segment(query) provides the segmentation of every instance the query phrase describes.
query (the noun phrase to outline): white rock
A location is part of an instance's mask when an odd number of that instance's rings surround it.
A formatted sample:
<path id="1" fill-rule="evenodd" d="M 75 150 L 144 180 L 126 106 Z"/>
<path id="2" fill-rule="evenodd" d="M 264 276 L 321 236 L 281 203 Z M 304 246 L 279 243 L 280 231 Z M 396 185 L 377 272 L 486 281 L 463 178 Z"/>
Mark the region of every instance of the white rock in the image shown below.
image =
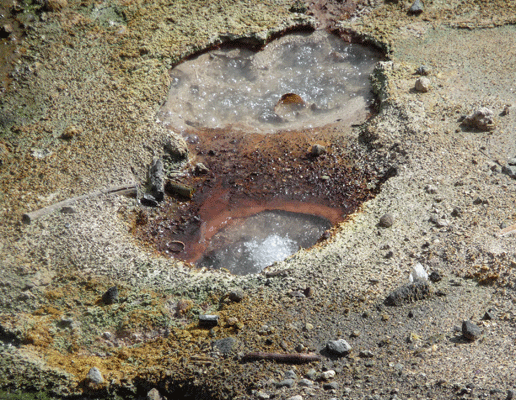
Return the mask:
<path id="1" fill-rule="evenodd" d="M 416 263 L 413 268 L 413 270 L 410 274 L 409 277 L 409 281 L 412 282 L 417 279 L 421 279 L 428 280 L 428 275 L 426 271 L 423 266 L 419 263 Z"/>
<path id="2" fill-rule="evenodd" d="M 415 85 L 415 90 L 419 92 L 428 92 L 430 88 L 430 80 L 427 78 L 423 77 L 417 79 Z"/>
<path id="3" fill-rule="evenodd" d="M 329 380 L 334 378 L 336 373 L 335 372 L 334 370 L 330 370 L 322 372 L 321 377 L 325 380 Z"/>

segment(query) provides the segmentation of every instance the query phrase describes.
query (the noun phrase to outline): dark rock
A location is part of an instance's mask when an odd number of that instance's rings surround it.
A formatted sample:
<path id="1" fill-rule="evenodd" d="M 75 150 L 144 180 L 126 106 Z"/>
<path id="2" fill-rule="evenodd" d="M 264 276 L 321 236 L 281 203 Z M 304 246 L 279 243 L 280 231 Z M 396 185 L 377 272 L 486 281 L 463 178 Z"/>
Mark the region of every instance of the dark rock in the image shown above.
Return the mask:
<path id="1" fill-rule="evenodd" d="M 311 154 L 313 157 L 317 157 L 326 153 L 326 148 L 323 146 L 319 144 L 314 144 L 311 149 Z"/>
<path id="2" fill-rule="evenodd" d="M 426 76 L 430 74 L 430 69 L 429 67 L 425 65 L 421 65 L 416 71 L 416 74 Z"/>
<path id="3" fill-rule="evenodd" d="M 228 295 L 229 300 L 233 302 L 238 302 L 242 301 L 245 295 L 244 294 L 242 291 L 234 290 L 236 291 L 231 291 Z"/>
<path id="4" fill-rule="evenodd" d="M 388 228 L 392 226 L 394 222 L 394 216 L 390 213 L 386 213 L 380 218 L 379 222 L 379 226 L 381 227 Z"/>
<path id="5" fill-rule="evenodd" d="M 199 176 L 200 175 L 204 175 L 208 173 L 209 172 L 209 168 L 207 167 L 202 163 L 198 163 L 195 165 L 195 169 L 194 171 L 195 175 Z"/>
<path id="6" fill-rule="evenodd" d="M 324 390 L 337 390 L 339 386 L 337 382 L 329 382 L 324 384 L 323 387 Z"/>
<path id="7" fill-rule="evenodd" d="M 340 357 L 343 356 L 347 355 L 351 349 L 351 346 L 343 339 L 340 339 L 336 340 L 331 340 L 327 342 L 326 347 L 327 351 L 332 354 Z"/>
<path id="8" fill-rule="evenodd" d="M 162 400 L 162 398 L 159 393 L 159 391 L 155 388 L 153 388 L 147 393 L 146 400 Z"/>
<path id="9" fill-rule="evenodd" d="M 158 206 L 158 202 L 154 197 L 154 196 L 148 193 L 144 193 L 140 201 L 142 205 L 150 207 L 156 207 Z"/>
<path id="10" fill-rule="evenodd" d="M 62 208 L 61 209 L 61 213 L 66 214 L 72 214 L 76 213 L 76 211 L 73 207 L 67 206 Z"/>
<path id="11" fill-rule="evenodd" d="M 294 370 L 289 370 L 285 372 L 284 377 L 287 379 L 297 379 L 297 375 Z"/>
<path id="12" fill-rule="evenodd" d="M 209 315 L 205 314 L 203 315 L 199 315 L 199 326 L 209 328 L 217 326 L 219 317 L 218 315 Z"/>
<path id="13" fill-rule="evenodd" d="M 516 396 L 516 394 L 514 390 L 508 390 L 507 393 L 506 399 L 504 400 L 511 400 L 515 398 Z"/>
<path id="14" fill-rule="evenodd" d="M 411 15 L 417 15 L 421 14 L 424 10 L 422 2 L 419 0 L 415 0 L 408 12 Z"/>
<path id="15" fill-rule="evenodd" d="M 168 136 L 166 140 L 165 139 L 164 149 L 168 157 L 172 159 L 172 161 L 179 162 L 184 161 L 188 159 L 188 152 L 189 154 L 188 146 L 186 142 L 182 137 L 178 136 Z"/>
<path id="16" fill-rule="evenodd" d="M 437 282 L 441 280 L 442 278 L 439 272 L 436 271 L 432 271 L 429 276 L 430 281 L 435 282 Z"/>
<path id="17" fill-rule="evenodd" d="M 305 375 L 306 378 L 312 380 L 312 381 L 316 379 L 317 375 L 317 371 L 313 368 L 309 370 Z"/>
<path id="18" fill-rule="evenodd" d="M 507 175 L 511 177 L 512 178 L 516 178 L 516 166 L 511 165 L 507 165 L 502 167 L 502 173 Z"/>
<path id="19" fill-rule="evenodd" d="M 414 282 L 404 285 L 398 288 L 391 292 L 385 300 L 383 304 L 390 306 L 399 306 L 403 304 L 421 300 L 429 296 L 432 292 L 430 287 L 428 281 L 420 279 L 416 279 Z"/>
<path id="20" fill-rule="evenodd" d="M 455 218 L 460 216 L 462 212 L 460 208 L 458 207 L 454 207 L 454 208 L 451 213 L 451 216 L 455 217 Z"/>
<path id="21" fill-rule="evenodd" d="M 103 383 L 104 380 L 100 371 L 97 367 L 92 367 L 89 371 L 86 377 L 87 381 L 95 384 L 99 384 Z"/>
<path id="22" fill-rule="evenodd" d="M 151 164 L 149 168 L 149 173 L 150 193 L 158 202 L 162 201 L 164 197 L 164 190 L 165 182 L 163 162 L 161 158 L 155 158 Z"/>
<path id="23" fill-rule="evenodd" d="M 4 25 L 0 27 L 0 38 L 7 38 L 14 32 L 13 28 L 11 24 L 4 24 Z"/>
<path id="24" fill-rule="evenodd" d="M 214 350 L 218 350 L 220 352 L 225 355 L 230 353 L 232 350 L 237 341 L 233 338 L 231 337 L 227 337 L 229 338 L 220 339 L 212 342 L 212 346 Z"/>
<path id="25" fill-rule="evenodd" d="M 294 379 L 286 379 L 280 382 L 276 383 L 276 387 L 279 388 L 286 387 L 291 388 L 294 384 L 295 383 Z"/>
<path id="26" fill-rule="evenodd" d="M 118 299 L 119 295 L 117 286 L 114 286 L 110 288 L 103 294 L 102 299 L 103 302 L 108 305 L 112 304 L 118 301 Z"/>
<path id="27" fill-rule="evenodd" d="M 467 321 L 463 321 L 462 326 L 462 333 L 465 338 L 469 340 L 475 340 L 481 335 L 482 331 L 477 325 L 472 322 L 468 320 Z"/>
<path id="28" fill-rule="evenodd" d="M 496 310 L 491 308 L 484 314 L 484 315 L 482 319 L 485 320 L 492 320 L 496 319 Z"/>

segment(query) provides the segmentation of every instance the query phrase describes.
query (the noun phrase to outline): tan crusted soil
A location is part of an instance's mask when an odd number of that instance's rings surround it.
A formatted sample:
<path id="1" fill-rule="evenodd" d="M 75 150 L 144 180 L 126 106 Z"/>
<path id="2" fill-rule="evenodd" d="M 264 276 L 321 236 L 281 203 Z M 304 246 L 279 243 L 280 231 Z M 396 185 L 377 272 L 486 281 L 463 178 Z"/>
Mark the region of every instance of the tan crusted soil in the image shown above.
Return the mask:
<path id="1" fill-rule="evenodd" d="M 516 152 L 516 109 L 506 105 L 516 105 L 516 28 L 516 2 L 500 1 L 425 1 L 425 11 L 419 16 L 408 15 L 409 2 L 368 1 L 339 13 L 339 1 L 328 1 L 330 23 L 315 20 L 326 15 L 313 5 L 304 15 L 301 1 L 260 1 L 82 1 L 70 0 L 61 10 L 47 6 L 23 11 L 34 14 L 17 49 L 21 55 L 12 68 L 12 80 L 0 102 L 0 213 L 0 389 L 43 390 L 62 395 L 143 396 L 154 386 L 167 398 L 258 398 L 260 393 L 282 399 L 296 395 L 318 399 L 372 396 L 406 398 L 507 397 L 507 390 L 516 390 L 513 360 L 516 349 L 515 235 L 499 235 L 500 228 L 516 224 L 514 180 L 500 170 Z M 397 172 L 353 218 L 337 227 L 331 240 L 303 251 L 255 276 L 235 277 L 223 271 L 192 270 L 188 265 L 160 256 L 131 237 L 131 224 L 140 207 L 134 198 L 105 195 L 74 203 L 75 214 L 54 212 L 27 226 L 20 221 L 23 214 L 71 197 L 111 186 L 143 182 L 151 158 L 161 151 L 167 132 L 155 122 L 156 114 L 167 95 L 170 68 L 181 58 L 230 39 L 251 38 L 264 41 L 295 26 L 336 26 L 344 37 L 359 38 L 388 50 L 388 61 L 379 66 L 375 79 L 381 101 L 379 114 L 353 132 L 348 141 L 380 163 L 396 166 Z M 301 365 L 278 364 L 271 361 L 240 362 L 245 352 L 260 351 L 295 353 L 301 344 L 305 352 L 320 352 L 329 339 L 345 338 L 353 348 L 349 356 Z M 428 298 L 398 307 L 382 306 L 387 293 L 408 282 L 408 275 L 416 261 L 444 276 Z M 495 129 L 487 132 L 465 129 L 458 120 L 481 106 L 494 110 Z M 336 370 L 335 388 L 324 388 L 325 381 L 316 380 L 306 389 L 297 383 L 310 368 Z M 461 322 L 469 318 L 483 329 L 480 339 L 469 343 L 460 333 Z M 429 67 L 430 92 L 415 92 L 416 69 L 423 64 Z M 238 340 L 228 357 L 213 351 L 212 341 L 230 336 Z M 198 328 L 197 315 L 206 313 L 219 314 L 219 326 L 210 330 Z M 104 306 L 101 295 L 114 284 L 119 287 L 119 303 Z M 93 365 L 101 371 L 105 382 L 97 387 L 83 380 Z M 298 380 L 290 389 L 275 386 L 291 368 L 297 373 Z M 379 218 L 389 211 L 395 218 L 391 228 L 378 227 Z M 246 294 L 241 302 L 231 302 L 226 295 L 234 289 Z M 300 299 L 290 294 L 310 287 L 311 296 Z M 489 308 L 496 308 L 494 320 L 481 320 Z"/>

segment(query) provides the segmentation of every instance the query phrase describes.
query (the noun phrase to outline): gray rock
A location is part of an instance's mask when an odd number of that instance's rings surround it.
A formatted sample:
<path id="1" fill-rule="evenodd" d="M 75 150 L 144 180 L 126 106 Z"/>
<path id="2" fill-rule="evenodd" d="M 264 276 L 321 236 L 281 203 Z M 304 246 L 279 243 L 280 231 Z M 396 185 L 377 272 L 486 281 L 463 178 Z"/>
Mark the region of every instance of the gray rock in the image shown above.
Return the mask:
<path id="1" fill-rule="evenodd" d="M 233 302 L 238 302 L 242 301 L 245 295 L 242 291 L 234 290 L 235 291 L 231 291 L 228 295 L 229 300 Z"/>
<path id="2" fill-rule="evenodd" d="M 425 65 L 421 65 L 416 71 L 417 74 L 420 75 L 426 76 L 430 74 L 431 69 L 427 66 Z"/>
<path id="3" fill-rule="evenodd" d="M 516 166 L 511 165 L 507 165 L 502 167 L 502 173 L 507 175 L 511 177 L 512 178 L 516 178 Z"/>
<path id="4" fill-rule="evenodd" d="M 485 320 L 492 320 L 496 319 L 496 310 L 492 308 L 490 308 L 484 315 L 482 319 Z"/>
<path id="5" fill-rule="evenodd" d="M 155 388 L 153 388 L 147 393 L 146 400 L 162 400 L 162 398 L 159 393 L 159 391 Z"/>
<path id="6" fill-rule="evenodd" d="M 188 157 L 188 146 L 186 142 L 182 137 L 178 136 L 173 136 L 169 135 L 165 140 L 164 149 L 167 154 L 172 160 L 177 162 L 186 160 Z"/>
<path id="7" fill-rule="evenodd" d="M 102 299 L 103 303 L 108 305 L 112 304 L 118 301 L 118 299 L 119 295 L 117 286 L 114 286 L 110 288 L 103 294 Z"/>
<path id="8" fill-rule="evenodd" d="M 388 228 L 392 226 L 394 222 L 394 218 L 393 214 L 389 213 L 386 213 L 380 218 L 379 222 L 379 226 L 381 227 Z"/>
<path id="9" fill-rule="evenodd" d="M 217 340 L 212 342 L 212 345 L 213 349 L 217 350 L 223 354 L 225 355 L 230 353 L 234 347 L 237 341 L 235 338 L 230 337 Z"/>
<path id="10" fill-rule="evenodd" d="M 312 156 L 317 157 L 326 153 L 326 148 L 323 146 L 319 144 L 314 144 L 311 149 L 311 154 Z"/>
<path id="11" fill-rule="evenodd" d="M 424 93 L 428 92 L 430 89 L 431 84 L 429 79 L 425 77 L 420 77 L 422 78 L 418 78 L 415 83 L 415 90 L 419 92 Z"/>
<path id="12" fill-rule="evenodd" d="M 329 382 L 331 383 L 326 383 L 323 385 L 323 389 L 328 390 L 336 390 L 340 387 L 339 386 L 337 382 Z"/>
<path id="13" fill-rule="evenodd" d="M 429 284 L 427 280 L 417 279 L 414 282 L 404 285 L 398 288 L 391 292 L 385 300 L 384 304 L 388 306 L 400 306 L 405 303 L 408 303 L 416 301 L 421 300 L 431 295 L 432 292 Z"/>
<path id="14" fill-rule="evenodd" d="M 195 175 L 203 175 L 208 173 L 209 172 L 209 168 L 207 167 L 202 163 L 198 163 L 195 165 L 195 169 L 194 171 Z"/>
<path id="15" fill-rule="evenodd" d="M 462 122 L 462 125 L 474 128 L 483 131 L 490 131 L 495 128 L 495 124 L 494 115 L 493 111 L 485 107 L 481 107 L 475 111 L 471 114 L 465 117 Z"/>
<path id="16" fill-rule="evenodd" d="M 424 10 L 422 2 L 419 0 L 415 0 L 408 12 L 411 15 L 417 15 L 421 14 Z"/>
<path id="17" fill-rule="evenodd" d="M 351 349 L 351 346 L 343 339 L 340 339 L 336 340 L 331 340 L 327 342 L 326 347 L 327 351 L 332 354 L 338 356 L 344 356 L 348 354 Z"/>
<path id="18" fill-rule="evenodd" d="M 73 214 L 77 212 L 74 208 L 69 206 L 64 206 L 66 207 L 62 207 L 60 211 L 64 214 Z"/>
<path id="19" fill-rule="evenodd" d="M 312 368 L 305 374 L 305 377 L 313 381 L 314 380 L 315 380 L 317 376 L 317 372 L 316 370 Z"/>
<path id="20" fill-rule="evenodd" d="M 375 355 L 369 350 L 364 350 L 359 352 L 359 357 L 364 358 L 371 358 Z"/>
<path id="21" fill-rule="evenodd" d="M 95 384 L 99 384 L 103 383 L 104 380 L 100 371 L 97 367 L 92 367 L 89 371 L 86 377 L 86 380 L 90 382 Z"/>
<path id="22" fill-rule="evenodd" d="M 203 315 L 199 315 L 199 326 L 202 327 L 209 328 L 217 326 L 219 317 L 218 315 L 211 315 L 205 314 Z"/>
<path id="23" fill-rule="evenodd" d="M 304 378 L 299 381 L 298 385 L 302 387 L 311 387 L 313 386 L 313 382 L 311 380 Z"/>
<path id="24" fill-rule="evenodd" d="M 161 158 L 154 158 L 149 168 L 149 173 L 150 193 L 158 202 L 162 201 L 164 197 L 164 184 L 165 186 L 164 173 L 163 162 Z"/>
<path id="25" fill-rule="evenodd" d="M 430 281 L 435 282 L 437 282 L 441 280 L 442 278 L 439 272 L 436 271 L 432 271 L 429 276 Z"/>
<path id="26" fill-rule="evenodd" d="M 287 379 L 297 379 L 297 376 L 294 370 L 289 370 L 285 372 L 284 377 Z"/>
<path id="27" fill-rule="evenodd" d="M 280 382 L 276 383 L 276 387 L 279 388 L 286 387 L 291 388 L 294 384 L 295 383 L 294 379 L 286 379 Z"/>
<path id="28" fill-rule="evenodd" d="M 508 165 L 512 166 L 516 166 L 516 157 L 513 157 L 509 159 L 507 163 Z"/>
<path id="29" fill-rule="evenodd" d="M 463 321 L 462 326 L 462 333 L 465 338 L 469 340 L 475 340 L 481 335 L 482 331 L 477 325 L 472 322 L 468 320 L 467 321 Z"/>

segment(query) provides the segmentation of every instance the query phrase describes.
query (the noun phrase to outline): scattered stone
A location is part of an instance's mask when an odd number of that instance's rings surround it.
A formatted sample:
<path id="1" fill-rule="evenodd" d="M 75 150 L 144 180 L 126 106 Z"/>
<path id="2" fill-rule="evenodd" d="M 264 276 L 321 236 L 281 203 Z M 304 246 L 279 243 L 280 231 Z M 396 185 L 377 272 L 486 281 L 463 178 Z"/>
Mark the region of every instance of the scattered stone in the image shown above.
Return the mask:
<path id="1" fill-rule="evenodd" d="M 197 163 L 195 166 L 194 174 L 198 176 L 207 174 L 209 172 L 209 168 L 207 167 L 202 163 Z"/>
<path id="2" fill-rule="evenodd" d="M 441 281 L 442 277 L 439 272 L 436 271 L 432 271 L 429 276 L 430 281 L 435 282 Z"/>
<path id="3" fill-rule="evenodd" d="M 388 321 L 390 318 L 391 317 L 387 314 L 382 314 L 381 319 L 383 321 Z"/>
<path id="4" fill-rule="evenodd" d="M 429 194 L 436 194 L 437 192 L 437 187 L 433 185 L 430 185 L 430 184 L 425 187 L 425 191 Z"/>
<path id="5" fill-rule="evenodd" d="M 14 32 L 13 28 L 11 24 L 4 24 L 4 25 L 0 27 L 0 38 L 7 38 Z"/>
<path id="6" fill-rule="evenodd" d="M 162 400 L 162 398 L 159 393 L 159 392 L 156 388 L 152 388 L 147 394 L 146 400 Z"/>
<path id="7" fill-rule="evenodd" d="M 462 214 L 462 210 L 458 207 L 454 207 L 454 208 L 451 213 L 451 216 L 456 218 L 460 216 Z"/>
<path id="8" fill-rule="evenodd" d="M 322 155 L 326 153 L 326 148 L 323 146 L 319 144 L 314 144 L 311 149 L 311 154 L 313 157 L 317 157 Z"/>
<path id="9" fill-rule="evenodd" d="M 61 213 L 66 214 L 72 214 L 76 213 L 76 211 L 73 207 L 67 206 L 61 208 Z"/>
<path id="10" fill-rule="evenodd" d="M 313 386 L 313 382 L 311 380 L 304 378 L 298 382 L 298 384 L 299 386 L 304 387 L 311 387 Z"/>
<path id="11" fill-rule="evenodd" d="M 428 279 L 428 275 L 425 269 L 422 265 L 421 263 L 416 263 L 413 268 L 413 270 L 410 274 L 409 277 L 409 281 L 412 282 L 419 279 L 423 280 L 427 280 Z"/>
<path id="12" fill-rule="evenodd" d="M 260 399 L 266 400 L 270 398 L 270 395 L 262 391 L 258 391 L 257 393 L 256 391 L 256 396 L 259 400 Z"/>
<path id="13" fill-rule="evenodd" d="M 472 322 L 468 320 L 467 321 L 463 321 L 462 326 L 462 333 L 465 338 L 472 341 L 475 340 L 481 335 L 482 331 L 477 325 Z"/>
<path id="14" fill-rule="evenodd" d="M 360 336 L 361 332 L 357 330 L 353 331 L 350 335 L 351 338 L 355 338 Z"/>
<path id="15" fill-rule="evenodd" d="M 502 167 L 502 173 L 507 175 L 511 177 L 512 178 L 516 178 L 516 166 L 511 165 L 507 165 Z"/>
<path id="16" fill-rule="evenodd" d="M 429 67 L 425 65 L 421 65 L 416 71 L 416 74 L 425 76 L 429 75 L 431 71 L 430 67 Z"/>
<path id="17" fill-rule="evenodd" d="M 490 308 L 484 315 L 482 319 L 485 320 L 492 320 L 496 319 L 496 310 L 492 308 Z"/>
<path id="18" fill-rule="evenodd" d="M 340 339 L 336 340 L 331 340 L 327 342 L 326 347 L 327 351 L 332 354 L 340 357 L 343 356 L 347 355 L 351 349 L 351 346 L 343 339 Z"/>
<path id="19" fill-rule="evenodd" d="M 164 149 L 167 154 L 173 161 L 178 162 L 185 161 L 188 157 L 189 149 L 188 151 L 188 146 L 186 142 L 183 138 L 178 135 L 173 136 L 168 134 L 165 140 Z"/>
<path id="20" fill-rule="evenodd" d="M 237 341 L 235 338 L 230 337 L 217 340 L 212 342 L 212 347 L 213 349 L 218 351 L 223 354 L 226 355 L 230 353 L 234 347 Z"/>
<path id="21" fill-rule="evenodd" d="M 500 116 L 504 116 L 509 115 L 510 111 L 510 109 L 511 105 L 508 104 L 504 106 L 504 108 L 500 114 Z"/>
<path id="22" fill-rule="evenodd" d="M 300 395 L 297 395 L 287 398 L 287 400 L 303 400 L 303 397 Z"/>
<path id="23" fill-rule="evenodd" d="M 114 335 L 108 331 L 104 332 L 102 336 L 103 336 L 104 339 L 108 340 L 112 340 L 114 339 Z"/>
<path id="24" fill-rule="evenodd" d="M 321 379 L 325 380 L 329 380 L 334 378 L 336 374 L 337 373 L 333 370 L 328 370 L 321 373 Z"/>
<path id="25" fill-rule="evenodd" d="M 289 370 L 285 372 L 284 377 L 287 379 L 297 379 L 297 376 L 294 370 Z"/>
<path id="26" fill-rule="evenodd" d="M 388 228 L 392 226 L 394 222 L 394 216 L 390 213 L 386 213 L 380 218 L 379 222 L 379 226 L 381 227 Z"/>
<path id="27" fill-rule="evenodd" d="M 462 125 L 474 128 L 483 131 L 490 131 L 495 128 L 495 124 L 494 115 L 493 111 L 486 107 L 482 107 L 477 110 L 463 119 Z"/>
<path id="28" fill-rule="evenodd" d="M 102 299 L 103 303 L 104 301 L 104 304 L 109 305 L 114 303 L 118 301 L 119 294 L 117 286 L 114 286 L 110 288 L 103 294 Z"/>
<path id="29" fill-rule="evenodd" d="M 407 338 L 406 341 L 411 344 L 416 342 L 422 339 L 421 338 L 419 335 L 418 335 L 412 332 L 411 332 Z"/>
<path id="30" fill-rule="evenodd" d="M 507 393 L 506 399 L 504 400 L 511 400 L 515 398 L 516 396 L 516 394 L 514 390 L 508 390 Z"/>
<path id="31" fill-rule="evenodd" d="M 148 207 L 156 207 L 158 206 L 158 202 L 154 197 L 154 196 L 148 193 L 144 193 L 141 199 L 140 200 L 141 204 Z"/>
<path id="32" fill-rule="evenodd" d="M 289 10 L 290 12 L 294 13 L 298 13 L 302 14 L 306 13 L 307 9 L 307 7 L 304 1 L 298 0 L 296 0 L 292 5 Z"/>
<path id="33" fill-rule="evenodd" d="M 294 379 L 286 379 L 277 383 L 276 382 L 276 387 L 279 388 L 285 387 L 289 388 L 293 387 L 294 383 L 295 383 Z"/>
<path id="34" fill-rule="evenodd" d="M 409 15 L 420 15 L 424 10 L 422 2 L 419 0 L 415 0 L 414 2 L 408 11 Z"/>
<path id="35" fill-rule="evenodd" d="M 317 371 L 313 368 L 308 371 L 307 372 L 305 375 L 306 378 L 312 380 L 312 381 L 316 379 L 317 373 Z"/>
<path id="36" fill-rule="evenodd" d="M 304 351 L 305 350 L 305 346 L 302 344 L 297 344 L 295 348 L 296 352 L 300 353 Z"/>
<path id="37" fill-rule="evenodd" d="M 339 386 L 337 382 L 329 382 L 324 384 L 323 387 L 324 390 L 337 390 Z"/>
<path id="38" fill-rule="evenodd" d="M 234 290 L 235 291 L 231 291 L 228 295 L 229 300 L 233 302 L 238 302 L 242 301 L 245 296 L 245 295 L 242 291 Z"/>
<path id="39" fill-rule="evenodd" d="M 217 326 L 219 317 L 220 316 L 216 315 L 202 314 L 204 315 L 199 315 L 199 325 L 200 327 L 209 328 Z"/>
<path id="40" fill-rule="evenodd" d="M 425 77 L 420 77 L 422 78 L 418 78 L 415 83 L 415 90 L 419 92 L 424 93 L 428 92 L 430 89 L 431 84 L 429 79 Z"/>
<path id="41" fill-rule="evenodd" d="M 404 285 L 396 289 L 389 294 L 385 300 L 383 304 L 390 306 L 400 306 L 405 303 L 414 302 L 428 297 L 431 293 L 431 289 L 429 284 L 427 280 L 416 279 L 414 282 Z"/>
<path id="42" fill-rule="evenodd" d="M 227 320 L 227 325 L 230 326 L 234 326 L 238 324 L 236 323 L 240 322 L 238 320 L 238 318 L 234 317 L 229 317 Z"/>
<path id="43" fill-rule="evenodd" d="M 86 377 L 86 380 L 92 383 L 97 384 L 102 384 L 104 380 L 100 371 L 97 367 L 92 367 L 89 371 Z"/>
<path id="44" fill-rule="evenodd" d="M 150 194 L 159 202 L 163 200 L 164 196 L 164 186 L 165 186 L 163 162 L 161 158 L 154 158 L 149 168 L 149 172 Z"/>
<path id="45" fill-rule="evenodd" d="M 483 199 L 479 197 L 477 197 L 473 202 L 474 205 L 488 205 L 489 203 L 489 201 L 485 199 Z"/>
<path id="46" fill-rule="evenodd" d="M 369 350 L 363 350 L 359 352 L 359 357 L 364 358 L 370 358 L 374 357 L 374 354 Z"/>

